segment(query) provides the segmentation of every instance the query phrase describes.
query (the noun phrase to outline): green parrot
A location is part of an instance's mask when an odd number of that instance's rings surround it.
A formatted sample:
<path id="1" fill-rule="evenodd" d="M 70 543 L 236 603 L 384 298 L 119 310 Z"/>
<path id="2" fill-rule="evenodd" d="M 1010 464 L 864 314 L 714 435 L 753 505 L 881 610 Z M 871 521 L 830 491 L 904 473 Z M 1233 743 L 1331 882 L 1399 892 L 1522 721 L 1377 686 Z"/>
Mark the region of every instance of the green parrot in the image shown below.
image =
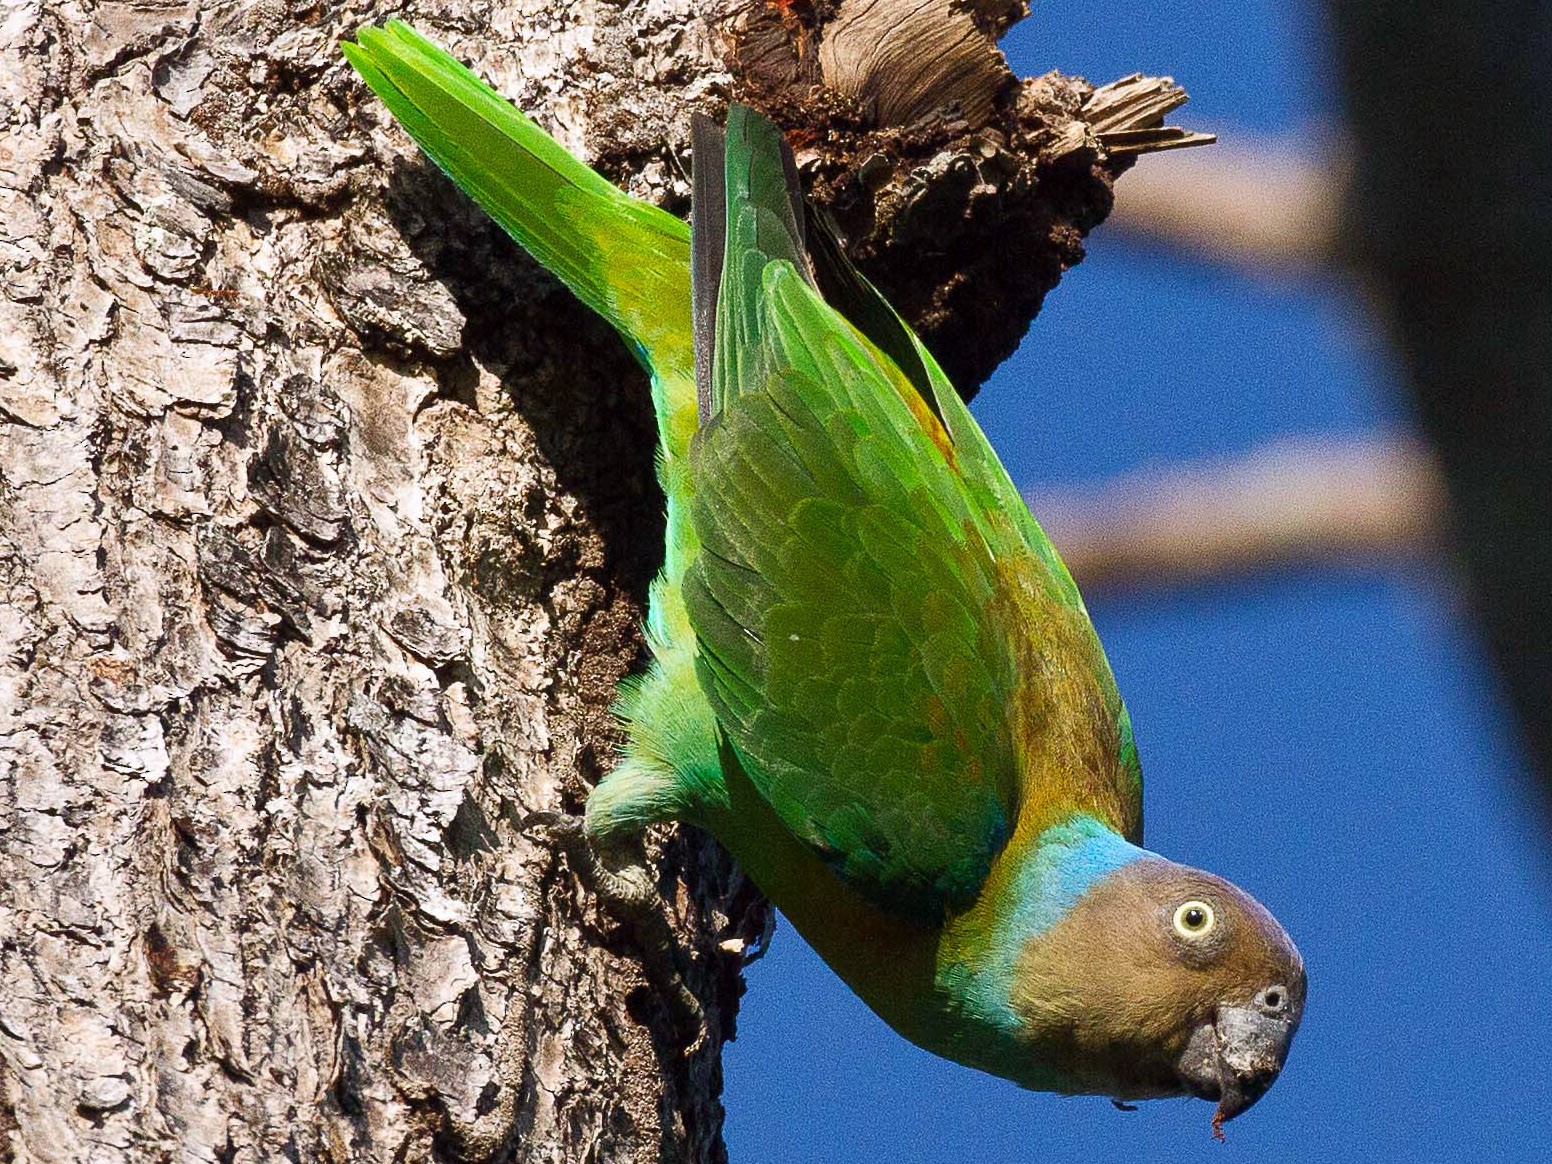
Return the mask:
<path id="1" fill-rule="evenodd" d="M 345 55 L 426 152 L 514 238 L 618 330 L 650 374 L 667 511 L 666 560 L 649 593 L 650 669 L 625 685 L 618 702 L 627 737 L 620 763 L 590 794 L 585 833 L 599 847 L 673 819 L 710 831 L 845 982 L 898 1033 L 935 1053 L 1033 1089 L 1137 1099 L 1191 1094 L 1216 1101 L 1215 1128 L 1253 1105 L 1280 1073 L 1305 1005 L 1306 975 L 1297 949 L 1269 912 L 1234 884 L 1143 850 L 1140 772 L 1129 718 L 1077 588 L 971 415 L 926 348 L 844 256 L 821 218 L 805 211 L 789 150 L 769 120 L 735 104 L 723 132 L 701 118 L 693 126 L 693 226 L 622 192 L 578 160 L 458 62 L 401 23 L 362 29 Z"/>

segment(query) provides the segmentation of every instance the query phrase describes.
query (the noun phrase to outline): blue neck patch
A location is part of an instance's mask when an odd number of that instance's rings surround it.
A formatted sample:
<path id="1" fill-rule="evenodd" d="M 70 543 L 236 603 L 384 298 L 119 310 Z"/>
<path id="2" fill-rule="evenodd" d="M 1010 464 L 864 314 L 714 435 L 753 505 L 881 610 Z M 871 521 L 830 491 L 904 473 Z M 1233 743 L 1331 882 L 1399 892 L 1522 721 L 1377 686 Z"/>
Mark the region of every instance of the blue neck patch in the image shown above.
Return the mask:
<path id="1" fill-rule="evenodd" d="M 1046 829 L 1029 849 L 1023 863 L 1010 880 L 998 912 L 988 962 L 980 968 L 981 987 L 975 991 L 1003 1023 L 1016 1026 L 1017 1019 L 1007 1003 L 1017 961 L 1026 944 L 1052 928 L 1067 915 L 1087 891 L 1125 865 L 1155 855 L 1132 844 L 1091 815 L 1078 814 Z"/>
<path id="2" fill-rule="evenodd" d="M 1010 919 L 1018 931 L 1019 945 L 1051 928 L 1062 919 L 1088 890 L 1121 867 L 1152 854 L 1132 844 L 1091 815 L 1079 814 L 1046 829 L 1037 839 L 1021 869 L 1014 876 L 1010 885 L 1016 906 Z"/>

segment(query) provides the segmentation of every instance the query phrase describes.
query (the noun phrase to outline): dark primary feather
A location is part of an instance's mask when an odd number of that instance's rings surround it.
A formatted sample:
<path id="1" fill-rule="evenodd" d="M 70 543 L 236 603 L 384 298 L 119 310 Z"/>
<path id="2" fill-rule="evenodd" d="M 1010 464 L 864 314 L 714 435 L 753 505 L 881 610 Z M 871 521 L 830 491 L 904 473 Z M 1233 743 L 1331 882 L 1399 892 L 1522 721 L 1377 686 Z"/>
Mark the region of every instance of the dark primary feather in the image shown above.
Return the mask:
<path id="1" fill-rule="evenodd" d="M 717 303 L 723 269 L 726 225 L 724 130 L 705 115 L 697 113 L 692 118 L 692 183 L 691 282 L 698 416 L 702 425 L 710 418 L 712 409 L 712 375 Z"/>

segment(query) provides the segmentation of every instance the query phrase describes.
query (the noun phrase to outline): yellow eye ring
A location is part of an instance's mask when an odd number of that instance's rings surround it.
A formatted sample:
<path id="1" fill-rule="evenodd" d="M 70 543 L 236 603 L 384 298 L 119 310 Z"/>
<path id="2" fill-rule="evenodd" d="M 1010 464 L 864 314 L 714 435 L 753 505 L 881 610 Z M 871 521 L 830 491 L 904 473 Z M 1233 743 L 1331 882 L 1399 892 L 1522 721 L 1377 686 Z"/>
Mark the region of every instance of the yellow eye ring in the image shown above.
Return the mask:
<path id="1" fill-rule="evenodd" d="M 1190 940 L 1199 940 L 1211 932 L 1215 925 L 1215 912 L 1209 903 L 1198 900 L 1191 900 L 1180 905 L 1174 913 L 1173 924 L 1176 931 L 1180 936 Z"/>

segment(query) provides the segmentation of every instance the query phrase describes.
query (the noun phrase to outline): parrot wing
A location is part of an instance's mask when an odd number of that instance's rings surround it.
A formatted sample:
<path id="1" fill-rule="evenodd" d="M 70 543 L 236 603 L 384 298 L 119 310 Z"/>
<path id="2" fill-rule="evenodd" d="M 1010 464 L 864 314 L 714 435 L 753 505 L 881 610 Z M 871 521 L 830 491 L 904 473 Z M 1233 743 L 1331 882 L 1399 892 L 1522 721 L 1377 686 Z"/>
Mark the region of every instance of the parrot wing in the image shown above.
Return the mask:
<path id="1" fill-rule="evenodd" d="M 1061 799 L 1099 814 L 1123 832 L 1140 833 L 1140 782 L 1119 696 L 1070 578 L 959 399 L 918 340 L 910 339 L 921 367 L 914 378 L 824 301 L 813 284 L 791 168 L 776 128 L 746 108 L 730 112 L 725 149 L 725 253 L 718 281 L 710 414 L 690 447 L 695 489 L 690 515 L 702 547 L 685 575 L 684 596 L 699 641 L 698 679 L 751 781 L 794 834 L 816 848 L 842 877 L 882 906 L 927 919 L 968 902 L 1025 813 Z M 1031 758 L 1051 749 L 1077 773 L 1053 775 Z M 918 390 L 923 370 L 934 400 Z M 697 215 L 695 231 L 716 228 Z"/>

